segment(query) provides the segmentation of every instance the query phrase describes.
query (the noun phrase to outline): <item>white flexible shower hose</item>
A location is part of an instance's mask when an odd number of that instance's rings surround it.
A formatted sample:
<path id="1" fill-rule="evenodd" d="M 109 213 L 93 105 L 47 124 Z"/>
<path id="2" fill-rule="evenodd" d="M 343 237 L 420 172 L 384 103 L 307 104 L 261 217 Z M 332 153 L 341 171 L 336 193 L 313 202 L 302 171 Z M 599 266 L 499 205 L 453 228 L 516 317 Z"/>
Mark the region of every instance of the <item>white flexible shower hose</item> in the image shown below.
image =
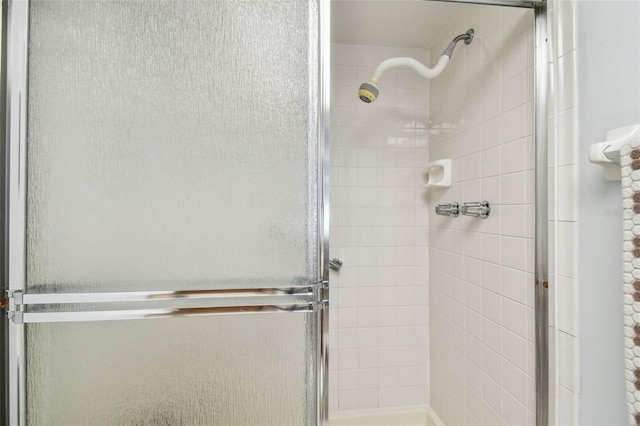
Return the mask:
<path id="1" fill-rule="evenodd" d="M 432 79 L 440 75 L 446 66 L 450 58 L 448 55 L 442 55 L 434 68 L 428 68 L 420 62 L 412 58 L 404 57 L 389 58 L 380 63 L 376 69 L 371 79 L 374 84 L 377 84 L 381 76 L 389 69 L 399 67 L 410 68 L 416 71 L 421 77 L 428 79 Z"/>

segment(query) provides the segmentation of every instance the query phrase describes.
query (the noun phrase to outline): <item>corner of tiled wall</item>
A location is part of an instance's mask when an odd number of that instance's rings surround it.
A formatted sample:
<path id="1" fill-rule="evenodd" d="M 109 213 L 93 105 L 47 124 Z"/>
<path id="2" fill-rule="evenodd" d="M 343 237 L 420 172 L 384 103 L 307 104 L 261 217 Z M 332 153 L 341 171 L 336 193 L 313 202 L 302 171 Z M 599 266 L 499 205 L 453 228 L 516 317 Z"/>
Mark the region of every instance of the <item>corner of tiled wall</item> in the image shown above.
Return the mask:
<path id="1" fill-rule="evenodd" d="M 567 425 L 576 425 L 578 421 L 579 371 L 578 270 L 578 204 L 577 117 L 578 95 L 576 85 L 576 48 L 574 0 L 550 0 L 548 4 L 550 77 L 549 128 L 548 140 L 549 146 L 549 254 L 550 258 L 549 285 L 550 313 L 549 320 L 551 389 L 550 424 Z"/>
<path id="2" fill-rule="evenodd" d="M 453 37 L 471 27 L 475 29 L 477 37 L 470 46 L 459 46 L 443 75 L 431 82 L 430 114 L 430 159 L 449 158 L 453 159 L 453 183 L 450 189 L 431 191 L 430 204 L 489 200 L 492 206 L 491 216 L 485 220 L 468 217 L 451 218 L 432 215 L 430 219 L 431 269 L 430 283 L 431 365 L 431 405 L 446 424 L 535 424 L 533 277 L 534 224 L 533 187 L 533 16 L 531 11 L 487 6 L 467 6 L 432 48 L 432 63 Z"/>
<path id="3" fill-rule="evenodd" d="M 338 273 L 331 271 L 330 322 L 330 412 L 425 404 L 428 402 L 428 217 L 424 195 L 424 167 L 428 161 L 426 125 L 429 113 L 429 85 L 410 70 L 389 70 L 380 80 L 380 96 L 374 104 L 365 104 L 358 99 L 357 90 L 361 82 L 368 81 L 379 61 L 392 56 L 409 56 L 424 61 L 429 52 L 419 49 L 403 49 L 369 46 L 334 44 L 332 48 L 331 211 L 331 256 L 342 259 L 344 265 Z"/>

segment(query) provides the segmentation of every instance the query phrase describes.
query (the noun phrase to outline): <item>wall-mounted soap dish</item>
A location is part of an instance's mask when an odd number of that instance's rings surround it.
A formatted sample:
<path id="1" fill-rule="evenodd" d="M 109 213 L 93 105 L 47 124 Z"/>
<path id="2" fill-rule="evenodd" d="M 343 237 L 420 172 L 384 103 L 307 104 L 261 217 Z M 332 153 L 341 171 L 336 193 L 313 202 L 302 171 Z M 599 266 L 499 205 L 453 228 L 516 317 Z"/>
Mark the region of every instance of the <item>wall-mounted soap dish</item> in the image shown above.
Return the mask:
<path id="1" fill-rule="evenodd" d="M 426 170 L 428 174 L 428 178 L 427 182 L 424 186 L 427 188 L 446 188 L 451 186 L 452 176 L 452 160 L 448 159 L 443 159 L 426 164 Z"/>

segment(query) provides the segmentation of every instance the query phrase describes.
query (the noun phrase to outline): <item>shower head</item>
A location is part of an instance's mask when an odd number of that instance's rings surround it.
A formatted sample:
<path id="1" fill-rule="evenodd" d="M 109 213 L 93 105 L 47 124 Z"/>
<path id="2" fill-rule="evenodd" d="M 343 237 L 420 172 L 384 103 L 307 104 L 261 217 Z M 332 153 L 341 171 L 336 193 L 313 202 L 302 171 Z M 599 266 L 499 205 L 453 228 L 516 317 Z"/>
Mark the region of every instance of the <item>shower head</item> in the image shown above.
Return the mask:
<path id="1" fill-rule="evenodd" d="M 370 103 L 374 102 L 377 98 L 379 93 L 377 86 L 372 82 L 366 82 L 362 83 L 359 89 L 358 94 L 361 100 L 366 103 Z"/>
<path id="2" fill-rule="evenodd" d="M 359 98 L 366 103 L 373 103 L 378 97 L 379 93 L 377 85 L 380 78 L 385 71 L 391 68 L 400 67 L 406 67 L 414 69 L 422 78 L 431 79 L 437 77 L 444 69 L 451 57 L 458 42 L 464 40 L 465 44 L 470 44 L 474 37 L 474 30 L 470 29 L 465 33 L 457 36 L 449 44 L 441 56 L 434 68 L 429 68 L 413 58 L 400 57 L 387 59 L 379 64 L 369 82 L 362 83 L 358 91 Z"/>

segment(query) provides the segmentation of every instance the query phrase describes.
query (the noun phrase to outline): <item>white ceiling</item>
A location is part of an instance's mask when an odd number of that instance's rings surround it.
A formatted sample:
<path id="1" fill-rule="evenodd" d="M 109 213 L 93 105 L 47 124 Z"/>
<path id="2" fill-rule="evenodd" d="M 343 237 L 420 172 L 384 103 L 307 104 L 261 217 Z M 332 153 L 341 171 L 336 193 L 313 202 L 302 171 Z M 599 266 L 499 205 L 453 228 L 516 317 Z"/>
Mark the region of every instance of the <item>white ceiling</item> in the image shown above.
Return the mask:
<path id="1" fill-rule="evenodd" d="M 395 47 L 416 47 L 429 48 L 437 37 L 451 22 L 456 12 L 462 6 L 459 4 L 413 0 L 332 0 L 331 8 L 332 41 L 338 43 L 371 45 Z"/>

